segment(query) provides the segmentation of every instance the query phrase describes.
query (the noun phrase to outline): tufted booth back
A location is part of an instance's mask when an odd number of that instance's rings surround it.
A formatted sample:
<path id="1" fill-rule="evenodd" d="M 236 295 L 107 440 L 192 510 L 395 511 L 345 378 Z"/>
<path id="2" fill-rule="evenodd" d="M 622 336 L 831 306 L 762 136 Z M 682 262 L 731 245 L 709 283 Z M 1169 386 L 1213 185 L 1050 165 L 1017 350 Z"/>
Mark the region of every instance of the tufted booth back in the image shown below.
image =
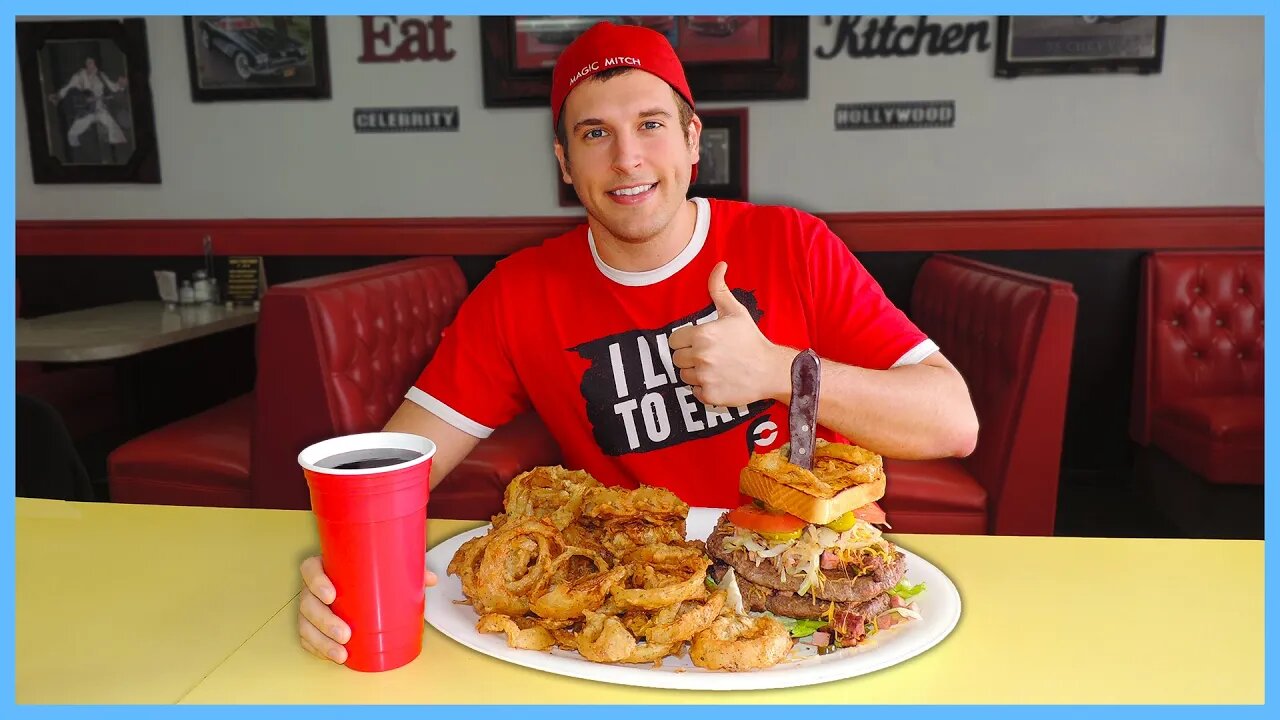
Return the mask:
<path id="1" fill-rule="evenodd" d="M 1131 436 L 1143 445 L 1149 442 L 1152 411 L 1176 398 L 1263 394 L 1264 354 L 1263 350 L 1264 260 L 1261 251 L 1157 252 L 1143 258 L 1134 385 L 1134 412 L 1131 419 Z"/>
<path id="2" fill-rule="evenodd" d="M 337 435 L 379 430 L 402 402 L 405 393 L 432 356 L 445 328 L 453 319 L 468 290 L 459 266 L 450 258 L 418 258 L 271 287 L 263 300 L 258 329 L 258 357 L 255 422 L 252 446 L 252 481 L 255 507 L 310 508 L 307 486 L 296 464 L 296 454 L 308 444 Z"/>
<path id="3" fill-rule="evenodd" d="M 999 534 L 1035 534 L 1053 526 L 1072 345 L 1074 336 L 1077 298 L 1069 283 L 939 253 L 925 262 L 913 285 L 912 320 L 933 339 L 966 379 L 980 425 L 976 450 L 963 461 L 971 474 L 984 486 L 990 499 L 991 532 Z"/>

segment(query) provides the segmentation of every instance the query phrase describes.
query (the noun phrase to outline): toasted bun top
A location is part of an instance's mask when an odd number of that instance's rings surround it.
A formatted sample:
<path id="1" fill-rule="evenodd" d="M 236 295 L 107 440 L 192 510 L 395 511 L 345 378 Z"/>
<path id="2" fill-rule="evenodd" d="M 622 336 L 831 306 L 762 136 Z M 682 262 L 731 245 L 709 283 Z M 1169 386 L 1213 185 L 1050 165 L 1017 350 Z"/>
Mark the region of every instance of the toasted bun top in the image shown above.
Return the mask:
<path id="1" fill-rule="evenodd" d="M 813 469 L 808 470 L 789 463 L 789 443 L 769 453 L 754 454 L 740 475 L 740 490 L 778 509 L 783 510 L 815 524 L 826 524 L 844 513 L 882 498 L 885 490 L 885 479 L 882 456 L 858 446 L 832 443 L 819 438 L 816 442 Z"/>

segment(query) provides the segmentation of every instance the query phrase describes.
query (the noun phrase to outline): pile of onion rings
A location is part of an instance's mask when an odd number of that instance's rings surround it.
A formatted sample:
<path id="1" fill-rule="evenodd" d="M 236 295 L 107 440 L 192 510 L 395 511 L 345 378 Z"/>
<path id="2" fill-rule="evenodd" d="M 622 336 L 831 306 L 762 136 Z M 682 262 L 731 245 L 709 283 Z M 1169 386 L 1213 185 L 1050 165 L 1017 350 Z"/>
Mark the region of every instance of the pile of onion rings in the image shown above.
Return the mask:
<path id="1" fill-rule="evenodd" d="M 604 663 L 661 664 L 664 658 L 688 653 L 694 665 L 715 670 L 744 670 L 771 666 L 785 659 L 793 644 L 788 631 L 774 618 L 741 616 L 727 603 L 725 590 L 710 591 L 706 579 L 710 561 L 701 542 L 684 540 L 688 506 L 667 490 L 651 486 L 633 490 L 605 487 L 588 474 L 559 467 L 538 467 L 513 479 L 504 493 L 504 512 L 493 518 L 491 531 L 461 545 L 446 570 L 460 579 L 465 600 L 478 613 L 477 630 L 483 633 L 503 633 L 512 648 L 548 651 L 553 648 L 574 651 L 587 660 Z"/>

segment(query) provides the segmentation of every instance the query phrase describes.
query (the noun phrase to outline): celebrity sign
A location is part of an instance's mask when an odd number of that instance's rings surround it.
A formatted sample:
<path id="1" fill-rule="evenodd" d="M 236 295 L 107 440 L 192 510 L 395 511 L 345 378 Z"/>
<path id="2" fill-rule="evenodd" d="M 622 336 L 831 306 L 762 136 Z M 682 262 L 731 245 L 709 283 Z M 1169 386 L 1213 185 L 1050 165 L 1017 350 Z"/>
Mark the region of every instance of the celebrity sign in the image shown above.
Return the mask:
<path id="1" fill-rule="evenodd" d="M 356 133 L 389 133 L 443 131 L 457 131 L 459 126 L 458 106 L 437 106 L 432 107 L 360 108 L 354 110 L 353 122 Z"/>

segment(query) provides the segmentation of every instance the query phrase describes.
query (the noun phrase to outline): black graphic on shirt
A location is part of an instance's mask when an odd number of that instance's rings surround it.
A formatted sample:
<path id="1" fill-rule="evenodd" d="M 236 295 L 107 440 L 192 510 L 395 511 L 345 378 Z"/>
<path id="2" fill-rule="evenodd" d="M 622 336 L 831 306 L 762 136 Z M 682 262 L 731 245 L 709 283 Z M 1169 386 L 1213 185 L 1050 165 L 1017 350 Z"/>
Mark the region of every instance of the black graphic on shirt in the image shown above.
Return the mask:
<path id="1" fill-rule="evenodd" d="M 695 438 L 717 435 L 742 424 L 772 404 L 768 399 L 737 407 L 707 406 L 695 398 L 690 387 L 681 380 L 672 360 L 668 338 L 678 328 L 713 321 L 717 316 L 713 303 L 705 308 L 662 327 L 614 334 L 569 348 L 592 363 L 582 377 L 581 389 L 596 442 L 607 455 L 616 456 L 671 447 Z M 763 315 L 753 292 L 735 288 L 732 293 L 747 309 L 757 324 Z"/>
<path id="2" fill-rule="evenodd" d="M 779 429 L 769 413 L 765 413 L 752 419 L 747 429 L 746 437 L 747 457 L 757 452 L 761 452 L 763 448 L 771 446 L 778 439 Z"/>

